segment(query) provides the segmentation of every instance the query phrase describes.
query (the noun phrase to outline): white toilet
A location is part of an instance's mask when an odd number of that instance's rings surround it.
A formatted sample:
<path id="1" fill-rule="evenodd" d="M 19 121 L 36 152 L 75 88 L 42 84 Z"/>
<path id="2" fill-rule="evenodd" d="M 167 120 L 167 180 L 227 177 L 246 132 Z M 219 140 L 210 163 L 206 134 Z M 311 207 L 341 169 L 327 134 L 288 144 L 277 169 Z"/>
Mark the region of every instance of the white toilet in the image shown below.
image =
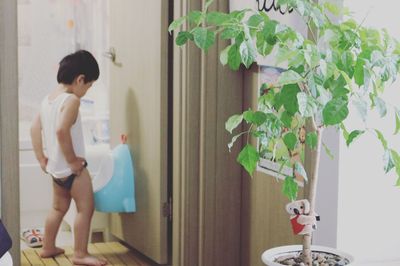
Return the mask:
<path id="1" fill-rule="evenodd" d="M 91 145 L 90 149 L 86 149 L 86 159 L 88 163 L 88 167 L 87 167 L 92 178 L 93 190 L 95 192 L 99 190 L 106 185 L 109 180 L 112 176 L 113 168 L 113 163 L 110 151 L 108 144 L 100 144 L 98 145 Z M 95 211 L 92 219 L 91 226 L 91 230 L 89 236 L 89 242 L 91 242 L 92 234 L 97 232 L 102 233 L 103 239 L 106 243 L 110 239 L 109 224 L 109 214 Z M 74 230 L 73 226 L 75 218 L 77 211 L 74 201 L 71 201 L 71 205 L 69 209 L 64 218 L 64 223 L 65 221 L 70 227 L 72 234 Z M 103 173 L 100 176 L 99 173 Z"/>

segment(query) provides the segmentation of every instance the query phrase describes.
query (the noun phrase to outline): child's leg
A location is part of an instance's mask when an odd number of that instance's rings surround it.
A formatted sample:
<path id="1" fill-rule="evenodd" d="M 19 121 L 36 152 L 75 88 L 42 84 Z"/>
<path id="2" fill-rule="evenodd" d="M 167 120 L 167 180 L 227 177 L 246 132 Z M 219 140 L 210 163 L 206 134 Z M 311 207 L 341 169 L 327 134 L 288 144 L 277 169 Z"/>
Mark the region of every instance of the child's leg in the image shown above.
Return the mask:
<path id="1" fill-rule="evenodd" d="M 77 215 L 75 219 L 74 228 L 74 236 L 75 240 L 74 247 L 74 256 L 72 260 L 75 264 L 86 265 L 105 265 L 106 262 L 91 256 L 90 257 L 87 250 L 90 228 L 91 220 L 94 210 L 94 200 L 92 184 L 90 176 L 87 170 L 88 169 L 84 169 L 80 175 L 76 177 L 72 186 L 71 191 L 71 196 L 75 201 L 77 208 Z"/>
<path id="2" fill-rule="evenodd" d="M 61 187 L 54 182 L 53 183 L 53 205 L 51 210 L 47 217 L 45 224 L 45 229 L 43 243 L 43 249 L 40 254 L 41 257 L 49 257 L 64 253 L 64 250 L 55 246 L 56 236 L 63 218 L 69 207 L 71 200 L 71 196 L 69 191 Z"/>

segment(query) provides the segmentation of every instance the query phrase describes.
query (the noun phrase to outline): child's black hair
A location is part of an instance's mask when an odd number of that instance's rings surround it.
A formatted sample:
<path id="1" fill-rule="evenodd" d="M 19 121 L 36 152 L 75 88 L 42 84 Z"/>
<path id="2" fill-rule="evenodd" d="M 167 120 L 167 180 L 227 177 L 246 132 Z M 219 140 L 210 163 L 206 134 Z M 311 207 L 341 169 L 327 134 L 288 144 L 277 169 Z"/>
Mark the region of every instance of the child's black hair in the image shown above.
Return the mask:
<path id="1" fill-rule="evenodd" d="M 96 60 L 91 53 L 85 50 L 80 50 L 76 52 L 66 56 L 60 61 L 57 75 L 57 79 L 58 83 L 68 84 L 72 84 L 75 78 L 80 75 L 85 75 L 85 83 L 97 80 L 99 76 L 99 68 L 98 64 Z"/>

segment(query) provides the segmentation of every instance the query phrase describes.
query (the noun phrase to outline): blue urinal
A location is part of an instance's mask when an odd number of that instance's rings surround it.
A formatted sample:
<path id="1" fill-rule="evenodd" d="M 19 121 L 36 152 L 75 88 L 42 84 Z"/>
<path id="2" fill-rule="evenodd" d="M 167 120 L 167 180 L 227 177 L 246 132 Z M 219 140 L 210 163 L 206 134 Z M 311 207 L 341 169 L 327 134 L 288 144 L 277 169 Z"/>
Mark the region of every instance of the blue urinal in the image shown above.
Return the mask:
<path id="1" fill-rule="evenodd" d="M 134 179 L 133 160 L 132 160 L 128 145 L 124 144 L 119 144 L 104 158 L 99 171 L 93 178 L 93 183 L 95 206 L 95 210 L 102 212 L 135 212 L 136 210 L 135 194 L 134 189 Z"/>

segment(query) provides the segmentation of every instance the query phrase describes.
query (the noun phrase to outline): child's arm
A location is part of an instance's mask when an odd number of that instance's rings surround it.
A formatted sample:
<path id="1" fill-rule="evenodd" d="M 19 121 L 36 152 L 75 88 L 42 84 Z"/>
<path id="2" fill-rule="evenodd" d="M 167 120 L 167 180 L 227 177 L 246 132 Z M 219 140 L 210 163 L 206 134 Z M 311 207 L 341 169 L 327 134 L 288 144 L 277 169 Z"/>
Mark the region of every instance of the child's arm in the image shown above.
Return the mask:
<path id="1" fill-rule="evenodd" d="M 39 113 L 34 119 L 31 126 L 31 138 L 34 152 L 37 159 L 38 160 L 43 171 L 46 172 L 46 168 L 48 159 L 45 155 L 43 151 L 42 136 L 42 130 L 40 117 Z"/>
<path id="2" fill-rule="evenodd" d="M 57 138 L 61 149 L 64 155 L 66 160 L 74 174 L 80 175 L 81 170 L 82 171 L 85 160 L 82 158 L 77 157 L 74 151 L 72 141 L 70 130 L 77 118 L 79 111 L 80 102 L 79 98 L 73 95 L 67 99 L 64 105 L 61 110 L 59 123 L 57 127 Z"/>

